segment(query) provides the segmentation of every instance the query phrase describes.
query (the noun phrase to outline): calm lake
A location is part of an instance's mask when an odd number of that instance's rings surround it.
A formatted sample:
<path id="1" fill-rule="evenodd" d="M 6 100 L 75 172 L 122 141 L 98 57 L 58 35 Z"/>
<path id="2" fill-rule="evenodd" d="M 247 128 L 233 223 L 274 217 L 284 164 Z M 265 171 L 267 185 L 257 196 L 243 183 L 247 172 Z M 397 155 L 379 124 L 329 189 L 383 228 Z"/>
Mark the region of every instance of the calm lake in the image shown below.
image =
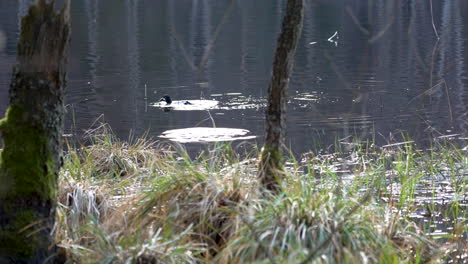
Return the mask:
<path id="1" fill-rule="evenodd" d="M 79 136 L 99 118 L 109 124 L 117 135 L 125 140 L 130 134 L 141 135 L 147 131 L 154 139 L 167 130 L 205 126 L 245 129 L 258 138 L 247 141 L 261 143 L 264 130 L 264 109 L 274 50 L 281 23 L 285 1 L 258 0 L 72 0 L 72 35 L 68 71 L 66 133 Z M 467 132 L 468 70 L 468 0 L 435 0 L 431 1 L 341 0 L 306 0 L 307 4 L 303 29 L 290 82 L 289 93 L 287 145 L 297 154 L 330 145 L 339 140 L 350 140 L 354 137 L 375 140 L 380 146 L 396 135 L 396 140 L 400 140 L 402 131 L 419 142 L 443 135 Z M 30 0 L 0 0 L 0 110 L 2 116 L 8 105 L 8 88 L 12 66 L 16 58 L 15 54 L 21 16 L 26 12 Z M 167 93 L 175 100 L 218 100 L 219 104 L 210 110 L 166 111 L 150 105 Z M 199 146 L 189 142 L 188 149 L 196 150 Z"/>

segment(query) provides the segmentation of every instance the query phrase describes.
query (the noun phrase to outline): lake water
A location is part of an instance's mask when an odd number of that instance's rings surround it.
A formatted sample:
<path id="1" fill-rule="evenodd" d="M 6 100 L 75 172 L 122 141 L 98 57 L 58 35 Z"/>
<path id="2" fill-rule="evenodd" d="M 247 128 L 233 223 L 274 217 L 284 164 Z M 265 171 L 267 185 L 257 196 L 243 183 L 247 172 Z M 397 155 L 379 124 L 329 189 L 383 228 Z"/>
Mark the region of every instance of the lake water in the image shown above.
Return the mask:
<path id="1" fill-rule="evenodd" d="M 72 35 L 68 71 L 66 133 L 79 136 L 99 118 L 108 123 L 119 137 L 127 138 L 130 133 L 141 136 L 146 130 L 153 138 L 168 130 L 204 126 L 210 126 L 246 129 L 258 138 L 250 141 L 261 143 L 264 130 L 264 117 L 265 101 L 274 50 L 283 14 L 284 1 L 262 0 L 81 0 L 72 2 Z M 394 135 L 399 135 L 403 132 L 419 142 L 442 135 L 467 132 L 468 99 L 467 78 L 468 0 L 433 0 L 432 9 L 429 1 L 341 0 L 307 0 L 303 32 L 299 43 L 289 89 L 287 144 L 296 154 L 323 147 L 349 136 L 375 140 L 379 144 L 385 144 Z M 19 18 L 26 12 L 29 0 L 0 0 L 0 112 L 4 112 L 8 104 L 8 88 L 12 66 L 14 62 L 19 28 Z M 167 93 L 175 100 L 218 100 L 220 106 L 211 110 L 167 111 L 149 106 Z M 191 142 L 190 149 L 198 148 Z"/>

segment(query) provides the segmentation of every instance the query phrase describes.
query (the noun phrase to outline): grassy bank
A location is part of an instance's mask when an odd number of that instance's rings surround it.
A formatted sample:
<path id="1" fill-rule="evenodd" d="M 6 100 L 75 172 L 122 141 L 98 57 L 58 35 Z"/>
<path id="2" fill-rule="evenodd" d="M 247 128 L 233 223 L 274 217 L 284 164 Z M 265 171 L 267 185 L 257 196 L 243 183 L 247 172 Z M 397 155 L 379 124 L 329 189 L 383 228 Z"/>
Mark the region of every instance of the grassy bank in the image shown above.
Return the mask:
<path id="1" fill-rule="evenodd" d="M 459 256 L 468 254 L 468 250 L 465 244 L 467 236 L 467 175 L 468 169 L 467 150 L 447 144 L 436 144 L 430 150 L 420 151 L 411 143 L 382 147 L 356 145 L 350 151 L 324 155 L 304 155 L 302 161 L 291 160 L 287 163 L 288 173 L 284 175 L 283 192 L 276 196 L 261 194 L 255 177 L 257 152 L 239 155 L 228 145 L 213 145 L 210 150 L 192 160 L 180 147 L 152 142 L 143 138 L 129 142 L 118 141 L 104 125 L 90 136 L 91 144 L 85 147 L 72 148 L 67 153 L 60 181 L 60 205 L 57 215 L 56 238 L 63 253 L 67 255 L 71 263 L 365 263 L 417 263 L 463 261 Z"/>

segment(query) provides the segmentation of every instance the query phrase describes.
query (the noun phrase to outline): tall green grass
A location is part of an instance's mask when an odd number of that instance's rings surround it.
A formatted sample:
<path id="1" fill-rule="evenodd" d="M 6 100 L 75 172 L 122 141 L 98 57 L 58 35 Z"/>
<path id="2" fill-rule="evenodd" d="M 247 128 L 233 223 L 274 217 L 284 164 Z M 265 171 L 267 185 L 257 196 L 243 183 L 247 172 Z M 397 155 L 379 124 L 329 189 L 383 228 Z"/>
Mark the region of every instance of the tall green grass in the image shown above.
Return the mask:
<path id="1" fill-rule="evenodd" d="M 326 155 L 305 155 L 301 161 L 290 159 L 287 163 L 288 172 L 283 181 L 281 194 L 274 196 L 261 191 L 255 175 L 257 150 L 240 155 L 228 144 L 216 144 L 195 158 L 190 158 L 181 146 L 154 142 L 144 138 L 120 142 L 105 125 L 90 133 L 90 145 L 71 148 L 67 153 L 63 170 L 60 177 L 60 206 L 57 214 L 56 239 L 60 247 L 71 263 L 422 263 L 457 260 L 457 255 L 466 254 L 466 203 L 468 162 L 466 150 L 446 144 L 437 144 L 429 151 L 421 151 L 412 143 L 377 148 L 373 146 L 358 144 L 348 151 Z M 433 237 L 433 223 L 441 217 L 453 220 L 444 235 Z M 440 187 L 450 187 L 450 203 L 439 204 Z M 420 188 L 431 191 L 421 203 Z M 412 217 L 419 212 L 425 222 Z"/>

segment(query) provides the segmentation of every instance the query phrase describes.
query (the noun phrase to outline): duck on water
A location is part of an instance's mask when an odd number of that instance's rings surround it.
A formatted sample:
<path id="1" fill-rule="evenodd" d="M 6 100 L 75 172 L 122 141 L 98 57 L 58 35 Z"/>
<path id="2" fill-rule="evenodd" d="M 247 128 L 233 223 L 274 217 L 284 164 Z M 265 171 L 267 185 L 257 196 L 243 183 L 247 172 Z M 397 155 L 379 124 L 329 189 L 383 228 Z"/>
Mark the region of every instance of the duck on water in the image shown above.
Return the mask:
<path id="1" fill-rule="evenodd" d="M 196 99 L 188 101 L 186 100 L 175 100 L 173 101 L 171 97 L 166 95 L 160 98 L 158 102 L 154 103 L 150 103 L 149 106 L 157 107 L 161 108 L 165 111 L 175 110 L 180 111 L 206 110 L 216 108 L 219 102 L 215 100 L 198 100 Z"/>
<path id="2" fill-rule="evenodd" d="M 168 95 L 163 96 L 159 101 L 162 102 L 166 102 L 166 105 L 171 105 L 173 102 L 170 96 Z M 174 104 L 191 105 L 193 104 L 188 101 L 174 101 Z"/>

